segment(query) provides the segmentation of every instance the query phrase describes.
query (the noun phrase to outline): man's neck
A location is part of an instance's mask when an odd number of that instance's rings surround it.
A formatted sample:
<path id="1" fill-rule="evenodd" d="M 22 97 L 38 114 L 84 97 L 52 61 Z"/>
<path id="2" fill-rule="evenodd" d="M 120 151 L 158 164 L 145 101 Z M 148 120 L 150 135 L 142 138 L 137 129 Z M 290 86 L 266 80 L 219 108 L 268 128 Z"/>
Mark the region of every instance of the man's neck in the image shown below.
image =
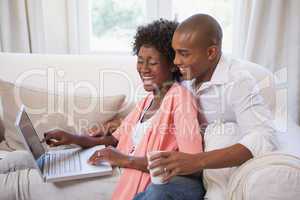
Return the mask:
<path id="1" fill-rule="evenodd" d="M 194 84 L 195 84 L 196 88 L 200 87 L 202 84 L 202 83 L 210 81 L 217 66 L 221 58 L 221 53 L 218 58 L 218 59 L 215 60 L 208 69 L 207 71 L 203 76 L 197 77 Z"/>

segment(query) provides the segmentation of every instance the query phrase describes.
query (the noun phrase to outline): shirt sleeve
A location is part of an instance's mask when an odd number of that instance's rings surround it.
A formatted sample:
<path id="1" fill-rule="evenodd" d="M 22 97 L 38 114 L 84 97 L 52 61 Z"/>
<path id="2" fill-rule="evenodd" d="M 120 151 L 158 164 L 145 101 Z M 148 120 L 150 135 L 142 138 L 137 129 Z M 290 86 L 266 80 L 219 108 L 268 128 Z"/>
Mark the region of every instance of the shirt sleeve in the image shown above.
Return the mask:
<path id="1" fill-rule="evenodd" d="M 272 123 L 272 116 L 271 112 L 265 103 L 262 97 L 259 92 L 259 88 L 255 79 L 249 75 L 244 75 L 242 74 L 237 81 L 235 81 L 232 87 L 231 96 L 231 100 L 235 115 L 236 115 L 236 119 L 241 131 L 245 136 L 238 142 L 251 151 L 253 158 L 275 150 L 277 145 L 274 127 Z"/>
<path id="2" fill-rule="evenodd" d="M 121 124 L 118 128 L 112 135 L 113 135 L 119 142 L 122 135 L 126 135 L 131 134 L 127 131 L 131 130 L 131 129 L 134 124 L 133 122 L 132 124 L 132 118 L 133 120 L 134 116 L 139 110 L 141 106 L 142 101 L 137 103 L 136 104 L 132 110 L 123 120 Z"/>
<path id="3" fill-rule="evenodd" d="M 131 147 L 130 143 L 131 139 L 131 133 L 136 124 L 136 116 L 140 114 L 144 107 L 144 105 L 147 100 L 147 99 L 149 96 L 138 102 L 132 110 L 125 118 L 122 122 L 119 128 L 112 134 L 118 141 L 117 149 L 122 152 L 126 154 L 127 154 L 131 151 Z"/>
<path id="4" fill-rule="evenodd" d="M 128 154 L 129 150 L 129 145 L 128 147 L 130 137 L 129 136 L 131 132 L 133 126 L 132 119 L 135 113 L 133 113 L 137 110 L 135 108 L 122 122 L 120 126 L 112 135 L 118 140 L 118 144 L 116 148 L 118 150 L 122 152 L 123 153 Z"/>
<path id="5" fill-rule="evenodd" d="M 126 121 L 126 117 L 122 122 L 121 125 L 116 129 L 118 130 L 116 130 L 112 133 L 113 137 L 117 139 L 119 142 L 121 134 L 125 128 L 125 124 L 128 123 Z"/>
<path id="6" fill-rule="evenodd" d="M 180 99 L 174 112 L 174 124 L 176 139 L 179 149 L 179 151 L 187 153 L 196 153 L 203 152 L 202 137 L 199 124 L 198 117 L 198 110 L 197 102 L 195 98 L 189 91 L 185 91 L 183 97 L 177 99 Z"/>

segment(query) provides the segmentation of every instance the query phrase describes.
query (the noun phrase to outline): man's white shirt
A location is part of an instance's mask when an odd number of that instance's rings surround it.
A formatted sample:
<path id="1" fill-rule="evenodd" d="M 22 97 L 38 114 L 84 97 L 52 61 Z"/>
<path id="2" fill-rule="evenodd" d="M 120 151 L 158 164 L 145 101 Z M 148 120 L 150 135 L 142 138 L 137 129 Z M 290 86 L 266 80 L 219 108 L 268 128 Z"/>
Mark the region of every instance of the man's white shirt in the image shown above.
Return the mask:
<path id="1" fill-rule="evenodd" d="M 182 81 L 181 84 L 191 91 L 199 100 L 199 109 L 202 120 L 201 125 L 208 125 L 204 135 L 205 151 L 209 151 L 226 147 L 239 143 L 249 149 L 254 157 L 259 156 L 276 149 L 276 142 L 275 131 L 272 122 L 272 115 L 270 109 L 265 101 L 260 94 L 256 79 L 251 75 L 247 68 L 257 64 L 231 58 L 230 56 L 222 55 L 210 81 L 203 83 L 198 89 L 194 85 L 194 80 L 186 81 Z M 203 175 L 204 182 L 207 190 L 206 198 L 216 200 L 226 199 L 227 186 L 231 175 L 236 168 L 225 168 L 223 169 L 204 170 Z"/>

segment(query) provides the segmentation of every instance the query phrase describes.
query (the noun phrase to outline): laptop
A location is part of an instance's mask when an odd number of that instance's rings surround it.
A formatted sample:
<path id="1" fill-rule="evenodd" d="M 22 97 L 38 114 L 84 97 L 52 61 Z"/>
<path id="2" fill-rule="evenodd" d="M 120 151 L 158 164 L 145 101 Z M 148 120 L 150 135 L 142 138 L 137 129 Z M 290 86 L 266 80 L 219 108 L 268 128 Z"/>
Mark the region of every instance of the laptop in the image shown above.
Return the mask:
<path id="1" fill-rule="evenodd" d="M 104 161 L 95 166 L 87 163 L 88 160 L 93 153 L 97 150 L 104 148 L 104 145 L 95 146 L 95 147 L 87 149 L 76 148 L 47 151 L 42 144 L 38 136 L 28 115 L 25 110 L 25 106 L 22 105 L 19 113 L 16 119 L 15 124 L 19 133 L 23 136 L 23 142 L 26 147 L 31 154 L 34 162 L 44 182 L 57 182 L 92 177 L 110 175 L 112 174 L 112 168 L 109 163 Z"/>

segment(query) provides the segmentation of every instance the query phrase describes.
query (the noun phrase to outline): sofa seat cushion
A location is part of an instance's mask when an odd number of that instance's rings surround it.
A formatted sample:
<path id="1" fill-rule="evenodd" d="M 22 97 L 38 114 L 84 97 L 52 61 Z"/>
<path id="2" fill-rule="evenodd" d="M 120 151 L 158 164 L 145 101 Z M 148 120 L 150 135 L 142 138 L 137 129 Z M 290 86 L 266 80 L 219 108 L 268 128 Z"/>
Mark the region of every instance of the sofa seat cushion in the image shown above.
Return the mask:
<path id="1" fill-rule="evenodd" d="M 57 128 L 73 133 L 80 134 L 86 133 L 88 129 L 94 126 L 99 126 L 104 122 L 112 119 L 120 110 L 125 98 L 124 95 L 100 97 L 82 96 L 78 96 L 67 94 L 59 95 L 38 89 L 15 86 L 14 84 L 6 82 L 0 80 L 0 92 L 3 114 L 3 122 L 6 129 L 5 134 L 5 139 L 8 145 L 14 149 L 24 149 L 20 136 L 15 127 L 15 122 L 16 116 L 22 104 L 24 104 L 29 115 L 40 137 L 42 137 L 44 132 Z"/>

